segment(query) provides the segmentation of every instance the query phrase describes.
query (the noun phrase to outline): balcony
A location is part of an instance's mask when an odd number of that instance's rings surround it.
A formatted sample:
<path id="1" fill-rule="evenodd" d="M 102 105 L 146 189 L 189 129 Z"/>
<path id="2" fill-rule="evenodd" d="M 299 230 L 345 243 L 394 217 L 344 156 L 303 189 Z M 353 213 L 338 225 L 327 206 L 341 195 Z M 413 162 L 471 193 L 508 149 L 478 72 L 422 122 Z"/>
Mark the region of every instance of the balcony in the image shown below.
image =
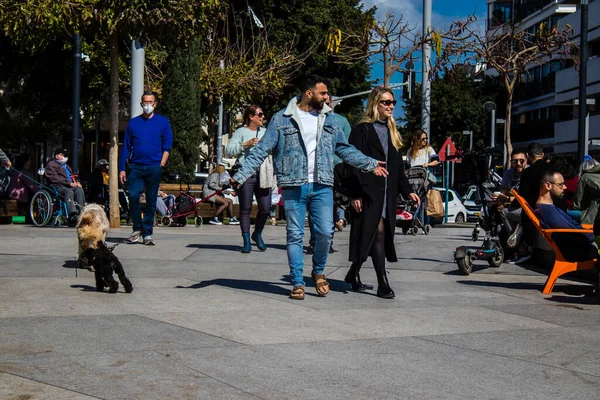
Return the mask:
<path id="1" fill-rule="evenodd" d="M 578 98 L 579 78 L 579 72 L 574 67 L 559 71 L 557 71 L 555 80 L 556 94 L 555 99 L 556 103 L 564 103 Z M 600 57 L 593 57 L 588 60 L 587 69 L 587 95 L 589 96 L 600 92 Z"/>
<path id="2" fill-rule="evenodd" d="M 555 150 L 556 153 L 570 153 L 577 152 L 578 128 L 578 119 L 574 119 L 567 121 L 559 122 L 555 123 L 555 139 L 556 143 Z M 589 119 L 589 139 L 600 139 L 600 115 L 592 115 Z"/>

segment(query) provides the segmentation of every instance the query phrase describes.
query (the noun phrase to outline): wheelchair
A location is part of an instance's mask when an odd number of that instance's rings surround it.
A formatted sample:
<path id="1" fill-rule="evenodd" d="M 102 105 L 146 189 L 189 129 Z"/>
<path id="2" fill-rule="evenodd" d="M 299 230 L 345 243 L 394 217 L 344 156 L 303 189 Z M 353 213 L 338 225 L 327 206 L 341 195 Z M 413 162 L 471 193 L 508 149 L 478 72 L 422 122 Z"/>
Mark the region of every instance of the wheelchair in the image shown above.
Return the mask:
<path id="1" fill-rule="evenodd" d="M 32 221 L 35 226 L 42 227 L 48 225 L 50 222 L 53 227 L 59 227 L 65 224 L 72 227 L 77 223 L 69 220 L 68 213 L 67 202 L 59 196 L 58 190 L 51 186 L 43 186 L 42 187 L 36 192 L 32 198 L 30 206 L 30 214 Z"/>

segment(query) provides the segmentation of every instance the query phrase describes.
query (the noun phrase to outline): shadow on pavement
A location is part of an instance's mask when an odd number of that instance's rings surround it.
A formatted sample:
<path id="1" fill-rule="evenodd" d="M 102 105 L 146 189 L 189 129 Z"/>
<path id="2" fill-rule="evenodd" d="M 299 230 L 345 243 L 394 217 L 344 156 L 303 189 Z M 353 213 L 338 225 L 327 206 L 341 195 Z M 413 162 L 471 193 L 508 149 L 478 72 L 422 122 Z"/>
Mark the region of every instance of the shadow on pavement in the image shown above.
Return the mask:
<path id="1" fill-rule="evenodd" d="M 63 265 L 61 266 L 64 268 L 74 269 L 78 269 L 79 268 L 79 264 L 77 260 L 65 260 Z"/>
<path id="2" fill-rule="evenodd" d="M 398 260 L 410 260 L 427 261 L 434 262 L 445 263 L 452 262 L 452 260 L 446 259 L 445 260 L 441 259 L 426 258 L 406 257 L 398 257 Z"/>
<path id="3" fill-rule="evenodd" d="M 263 281 L 236 279 L 220 278 L 218 279 L 204 281 L 187 286 L 177 286 L 174 288 L 193 289 L 200 289 L 214 285 L 232 288 L 233 289 L 237 289 L 284 295 L 289 295 L 290 289 L 277 286 L 281 283 L 275 283 Z"/>
<path id="4" fill-rule="evenodd" d="M 498 287 L 510 289 L 523 290 L 535 290 L 540 291 L 543 289 L 545 281 L 540 281 L 540 283 L 516 282 L 500 282 L 478 281 L 460 281 L 460 280 L 456 282 L 459 283 L 471 286 L 492 287 Z"/>
<path id="5" fill-rule="evenodd" d="M 242 244 L 240 240 L 240 243 L 235 245 L 223 244 L 190 244 L 185 247 L 191 248 L 206 249 L 219 250 L 241 252 Z M 286 250 L 286 246 L 279 244 L 271 244 L 267 243 L 267 250 L 270 249 Z M 252 245 L 252 251 L 261 252 L 256 247 L 254 242 Z"/>
<path id="6" fill-rule="evenodd" d="M 174 288 L 183 289 L 200 289 L 214 285 L 236 289 L 283 295 L 289 296 L 291 288 L 289 285 L 289 276 L 283 276 L 280 282 L 272 282 L 252 280 L 236 279 L 222 278 L 198 282 L 189 286 L 177 286 Z M 330 285 L 330 291 L 341 292 L 349 292 L 350 286 L 341 280 L 327 279 Z M 314 289 L 314 285 L 310 277 L 304 277 L 306 285 L 305 291 L 305 296 L 318 296 Z M 373 293 L 363 292 L 367 294 L 375 295 Z M 281 287 L 282 284 L 289 287 Z"/>
<path id="7" fill-rule="evenodd" d="M 571 284 L 554 285 L 552 297 L 544 298 L 549 301 L 564 303 L 598 304 L 599 297 L 594 293 L 594 286 L 587 283 L 575 282 Z M 545 285 L 545 281 L 538 283 L 514 282 L 515 283 L 501 282 L 475 281 L 456 281 L 459 283 L 472 286 L 489 287 L 498 287 L 519 290 L 531 290 L 542 291 Z M 562 293 L 566 295 L 554 295 L 554 293 Z"/>
<path id="8" fill-rule="evenodd" d="M 72 285 L 69 287 L 74 288 L 79 288 L 83 290 L 81 291 L 96 291 L 96 287 L 95 286 L 83 285 Z"/>

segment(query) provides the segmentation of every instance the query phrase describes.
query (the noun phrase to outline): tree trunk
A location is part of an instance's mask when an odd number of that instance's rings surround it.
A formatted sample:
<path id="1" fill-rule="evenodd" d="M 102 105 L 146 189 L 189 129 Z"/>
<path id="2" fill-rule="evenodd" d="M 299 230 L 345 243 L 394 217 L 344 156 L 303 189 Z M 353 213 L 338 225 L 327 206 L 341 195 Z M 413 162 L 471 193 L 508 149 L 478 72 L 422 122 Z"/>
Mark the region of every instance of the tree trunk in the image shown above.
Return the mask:
<path id="1" fill-rule="evenodd" d="M 504 160 L 505 164 L 504 166 L 506 171 L 510 167 L 509 163 L 511 152 L 512 154 L 513 149 L 511 137 L 511 129 L 512 109 L 513 95 L 514 89 L 507 89 L 507 103 L 506 108 L 505 131 L 506 155 L 506 159 Z"/>
<path id="2" fill-rule="evenodd" d="M 110 213 L 109 220 L 111 228 L 120 228 L 120 218 L 118 188 L 118 159 L 119 127 L 119 84 L 118 61 L 118 34 L 116 30 L 109 36 L 110 72 L 110 121 L 111 119 L 110 132 L 109 163 L 109 190 L 110 196 L 109 200 L 110 208 Z"/>
<path id="3" fill-rule="evenodd" d="M 387 45 L 383 50 L 383 54 L 384 76 L 384 87 L 389 88 L 391 83 L 391 79 L 392 73 L 390 65 L 392 62 L 392 60 L 389 54 L 389 48 Z"/>

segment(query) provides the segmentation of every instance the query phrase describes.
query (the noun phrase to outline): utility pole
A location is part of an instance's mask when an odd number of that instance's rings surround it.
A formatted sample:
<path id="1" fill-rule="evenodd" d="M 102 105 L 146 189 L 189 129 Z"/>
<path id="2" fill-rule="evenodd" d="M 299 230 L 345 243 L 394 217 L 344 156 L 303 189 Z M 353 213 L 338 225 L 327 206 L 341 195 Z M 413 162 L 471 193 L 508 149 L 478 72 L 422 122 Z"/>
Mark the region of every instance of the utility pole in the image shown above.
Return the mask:
<path id="1" fill-rule="evenodd" d="M 581 0 L 581 5 L 580 9 L 581 15 L 580 52 L 579 79 L 579 95 L 578 130 L 578 165 L 582 165 L 585 156 L 588 152 L 588 146 L 589 134 L 586 128 L 587 110 L 587 71 L 588 49 L 588 0 Z"/>
<path id="2" fill-rule="evenodd" d="M 223 126 L 224 118 L 223 99 L 223 95 L 221 94 L 219 102 L 218 115 L 218 129 L 216 141 L 216 153 L 217 163 L 220 163 L 222 160 L 222 146 Z M 224 60 L 220 60 L 219 65 L 220 69 L 224 69 Z"/>
<path id="3" fill-rule="evenodd" d="M 73 91 L 72 125 L 72 151 L 71 166 L 74 174 L 78 174 L 79 170 L 78 165 L 79 157 L 78 153 L 79 145 L 79 132 L 80 110 L 80 86 L 81 64 L 82 59 L 80 34 L 76 32 L 74 46 L 73 70 L 74 74 Z"/>
<path id="4" fill-rule="evenodd" d="M 430 134 L 430 84 L 429 76 L 430 68 L 431 48 L 429 43 L 425 42 L 423 45 L 422 74 L 422 104 L 421 127 L 429 136 Z M 425 37 L 430 34 L 431 24 L 432 4 L 432 0 L 423 0 L 423 36 Z"/>
<path id="5" fill-rule="evenodd" d="M 141 99 L 144 92 L 144 80 L 145 58 L 145 52 L 144 48 L 138 40 L 132 38 L 131 47 L 131 83 L 130 106 L 130 119 L 141 114 L 142 114 Z"/>
<path id="6" fill-rule="evenodd" d="M 491 142 L 490 146 L 493 148 L 495 147 L 495 143 L 496 123 L 496 118 L 495 113 L 496 109 L 496 105 L 493 101 L 489 101 L 484 104 L 484 109 L 489 112 L 491 113 L 491 126 L 490 130 L 491 138 Z"/>

